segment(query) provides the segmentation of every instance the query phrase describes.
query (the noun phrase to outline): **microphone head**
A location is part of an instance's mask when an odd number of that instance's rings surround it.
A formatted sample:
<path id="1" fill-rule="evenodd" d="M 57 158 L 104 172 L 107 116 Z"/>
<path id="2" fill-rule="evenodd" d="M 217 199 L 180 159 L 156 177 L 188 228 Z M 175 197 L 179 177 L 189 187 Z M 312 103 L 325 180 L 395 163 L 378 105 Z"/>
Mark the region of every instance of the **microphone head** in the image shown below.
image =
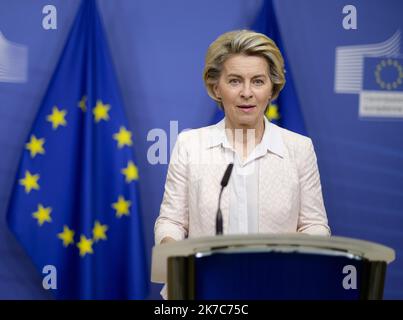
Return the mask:
<path id="1" fill-rule="evenodd" d="M 233 167 L 233 163 L 230 163 L 227 167 L 227 168 L 222 179 L 221 184 L 222 187 L 226 187 L 229 181 L 229 179 L 231 175 Z"/>

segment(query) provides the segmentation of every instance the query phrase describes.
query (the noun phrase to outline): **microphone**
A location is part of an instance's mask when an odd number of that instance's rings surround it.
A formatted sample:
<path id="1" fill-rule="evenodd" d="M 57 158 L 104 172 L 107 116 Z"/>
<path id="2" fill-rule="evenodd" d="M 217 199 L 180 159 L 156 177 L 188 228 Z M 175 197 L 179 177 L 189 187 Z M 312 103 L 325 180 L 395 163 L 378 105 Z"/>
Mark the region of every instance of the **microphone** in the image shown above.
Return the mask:
<path id="1" fill-rule="evenodd" d="M 223 233 L 223 224 L 222 215 L 220 207 L 221 202 L 221 198 L 223 190 L 227 185 L 232 172 L 233 167 L 233 163 L 230 163 L 227 167 L 227 168 L 221 181 L 221 190 L 219 195 L 218 208 L 216 216 L 216 235 L 222 235 Z"/>

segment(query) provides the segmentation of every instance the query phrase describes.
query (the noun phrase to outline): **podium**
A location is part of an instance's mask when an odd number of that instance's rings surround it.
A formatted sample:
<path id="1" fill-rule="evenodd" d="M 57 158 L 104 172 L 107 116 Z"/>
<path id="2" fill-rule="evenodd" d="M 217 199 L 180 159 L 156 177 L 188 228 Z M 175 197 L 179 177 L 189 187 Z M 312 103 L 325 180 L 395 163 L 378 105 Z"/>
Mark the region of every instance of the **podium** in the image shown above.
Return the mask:
<path id="1" fill-rule="evenodd" d="M 395 259 L 394 250 L 376 243 L 343 237 L 327 237 L 298 234 L 276 235 L 252 234 L 250 235 L 229 235 L 188 239 L 181 241 L 158 245 L 153 247 L 151 281 L 157 283 L 168 283 L 168 299 L 204 300 L 213 299 L 246 300 L 301 300 L 320 299 L 355 300 L 382 299 L 387 265 Z"/>

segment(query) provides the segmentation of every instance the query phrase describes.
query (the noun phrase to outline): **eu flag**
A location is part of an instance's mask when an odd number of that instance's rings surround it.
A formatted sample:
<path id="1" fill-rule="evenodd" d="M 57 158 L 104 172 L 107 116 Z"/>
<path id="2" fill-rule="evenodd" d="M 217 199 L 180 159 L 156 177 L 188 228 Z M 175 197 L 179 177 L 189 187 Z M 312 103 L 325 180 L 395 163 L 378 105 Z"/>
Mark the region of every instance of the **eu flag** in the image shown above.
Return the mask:
<path id="1" fill-rule="evenodd" d="M 272 122 L 282 127 L 307 136 L 307 133 L 302 113 L 300 107 L 294 84 L 292 79 L 292 75 L 286 52 L 284 49 L 283 43 L 273 3 L 273 0 L 265 0 L 261 10 L 252 28 L 255 31 L 266 34 L 269 37 L 275 42 L 282 53 L 284 59 L 286 74 L 286 83 L 278 98 L 269 105 L 266 114 L 267 118 Z"/>
<path id="2" fill-rule="evenodd" d="M 363 90 L 373 91 L 394 92 L 399 93 L 403 92 L 403 58 L 399 57 L 364 57 L 364 69 L 363 86 Z"/>
<path id="3" fill-rule="evenodd" d="M 58 299 L 142 299 L 147 294 L 148 280 L 140 214 L 138 187 L 139 175 L 132 147 L 136 140 L 129 129 L 100 18 L 94 0 L 84 0 L 81 4 L 59 61 L 24 147 L 8 211 L 8 221 L 10 227 L 40 272 L 56 271 L 56 278 L 49 277 L 48 282 L 44 280 L 44 285 L 51 288 Z"/>

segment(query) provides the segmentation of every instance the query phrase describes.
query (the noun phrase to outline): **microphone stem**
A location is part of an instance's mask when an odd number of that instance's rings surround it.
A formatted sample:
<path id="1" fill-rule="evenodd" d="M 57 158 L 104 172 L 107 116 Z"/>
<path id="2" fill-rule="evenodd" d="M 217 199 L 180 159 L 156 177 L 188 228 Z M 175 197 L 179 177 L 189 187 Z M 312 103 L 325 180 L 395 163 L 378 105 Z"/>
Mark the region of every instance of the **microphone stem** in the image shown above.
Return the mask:
<path id="1" fill-rule="evenodd" d="M 220 191 L 219 198 L 218 204 L 219 202 L 218 211 L 220 209 L 221 199 L 224 188 L 223 186 Z"/>
<path id="2" fill-rule="evenodd" d="M 216 218 L 216 235 L 220 235 L 223 234 L 223 224 L 222 215 L 220 207 L 221 203 L 221 198 L 223 191 L 224 187 L 222 187 L 219 195 L 218 208 Z"/>

